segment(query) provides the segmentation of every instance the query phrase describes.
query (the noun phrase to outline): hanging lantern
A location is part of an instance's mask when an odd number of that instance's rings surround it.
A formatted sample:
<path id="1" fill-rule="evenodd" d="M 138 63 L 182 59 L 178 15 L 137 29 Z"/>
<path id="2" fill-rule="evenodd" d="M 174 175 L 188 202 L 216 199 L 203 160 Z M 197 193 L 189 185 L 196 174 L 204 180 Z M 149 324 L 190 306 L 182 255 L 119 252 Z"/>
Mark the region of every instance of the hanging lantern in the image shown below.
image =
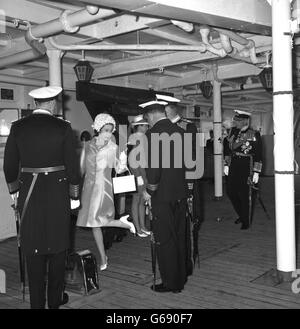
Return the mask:
<path id="1" fill-rule="evenodd" d="M 78 81 L 81 81 L 88 82 L 91 80 L 94 69 L 91 65 L 89 61 L 85 60 L 84 55 L 84 51 L 83 54 L 83 58 L 79 60 L 79 62 L 74 66 L 74 70 L 76 74 Z"/>
<path id="2" fill-rule="evenodd" d="M 211 82 L 207 80 L 202 82 L 199 85 L 201 91 L 204 97 L 207 99 L 211 98 L 213 91 L 213 86 Z"/>
<path id="3" fill-rule="evenodd" d="M 272 67 L 269 63 L 269 59 L 270 53 L 266 53 L 266 64 L 265 66 L 259 75 L 260 80 L 263 86 L 266 91 L 271 92 L 273 91 L 273 76 Z"/>
<path id="4" fill-rule="evenodd" d="M 79 81 L 89 82 L 90 81 L 94 70 L 89 61 L 81 59 L 74 67 L 74 70 Z"/>

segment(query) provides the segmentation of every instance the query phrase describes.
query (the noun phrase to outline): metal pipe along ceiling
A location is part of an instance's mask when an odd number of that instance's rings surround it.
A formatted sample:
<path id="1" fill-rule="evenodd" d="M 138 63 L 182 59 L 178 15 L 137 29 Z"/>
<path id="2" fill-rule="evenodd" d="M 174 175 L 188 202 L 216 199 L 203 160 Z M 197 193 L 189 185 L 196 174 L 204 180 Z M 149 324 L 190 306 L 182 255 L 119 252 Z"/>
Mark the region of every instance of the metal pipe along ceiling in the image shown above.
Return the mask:
<path id="1" fill-rule="evenodd" d="M 73 13 L 66 11 L 58 18 L 54 20 L 34 26 L 29 28 L 26 34 L 25 40 L 29 43 L 32 41 L 38 42 L 42 38 L 63 32 L 74 33 L 79 29 L 79 26 L 89 23 L 91 23 L 96 20 L 110 16 L 116 13 L 111 10 L 103 10 L 99 11 L 99 8 L 94 6 L 88 6 L 84 9 Z M 44 53 L 40 53 L 31 49 L 17 54 L 0 58 L 0 68 L 6 68 L 9 66 L 18 64 L 24 62 L 34 60 L 44 55 Z"/>
<path id="2" fill-rule="evenodd" d="M 142 51 L 147 50 L 153 51 L 157 50 L 176 51 L 197 51 L 204 52 L 208 49 L 205 44 L 201 44 L 196 46 L 182 45 L 165 45 L 143 44 L 133 44 L 111 45 L 63 45 L 56 43 L 52 38 L 48 39 L 54 48 L 65 51 L 88 50 L 140 50 Z"/>
<path id="3" fill-rule="evenodd" d="M 201 35 L 202 41 L 207 47 L 207 50 L 221 57 L 228 55 L 233 58 L 244 61 L 249 62 L 249 58 L 247 61 L 247 57 L 251 57 L 250 58 L 251 63 L 256 64 L 258 61 L 256 55 L 255 44 L 253 40 L 245 38 L 231 31 L 224 29 L 216 28 L 212 28 L 216 31 L 220 33 L 220 40 L 223 48 L 217 48 L 213 46 L 209 40 L 209 35 L 211 28 L 206 25 L 201 25 L 199 31 Z M 186 31 L 192 30 L 193 24 L 186 22 L 175 21 L 171 20 L 172 23 L 177 26 Z M 230 40 L 236 41 L 238 43 L 245 47 L 239 51 L 235 48 L 232 47 Z"/>

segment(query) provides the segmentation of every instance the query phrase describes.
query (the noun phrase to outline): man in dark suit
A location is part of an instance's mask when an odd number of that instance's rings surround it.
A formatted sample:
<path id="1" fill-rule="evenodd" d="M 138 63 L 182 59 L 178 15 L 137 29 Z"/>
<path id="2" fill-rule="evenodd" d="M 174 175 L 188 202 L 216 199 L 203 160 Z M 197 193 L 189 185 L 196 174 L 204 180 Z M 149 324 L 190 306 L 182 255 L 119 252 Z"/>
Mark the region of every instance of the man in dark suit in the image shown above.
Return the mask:
<path id="1" fill-rule="evenodd" d="M 147 192 L 145 192 L 145 200 L 151 201 L 153 217 L 153 231 L 156 243 L 158 264 L 161 276 L 162 283 L 150 288 L 158 292 L 171 292 L 178 293 L 183 289 L 187 279 L 186 256 L 186 222 L 185 218 L 187 202 L 187 187 L 185 177 L 185 170 L 182 155 L 181 159 L 177 157 L 181 149 L 183 154 L 183 134 L 181 129 L 175 125 L 166 117 L 165 108 L 160 102 L 155 102 L 151 105 L 142 104 L 146 112 L 146 116 L 151 128 L 146 134 L 148 142 L 148 168 L 146 168 L 147 182 Z"/>
<path id="2" fill-rule="evenodd" d="M 63 90 L 59 87 L 52 87 L 48 86 L 31 91 L 29 95 L 35 98 L 36 109 L 31 115 L 13 123 L 10 132 L 5 149 L 4 162 L 4 171 L 10 194 L 12 195 L 13 199 L 18 198 L 18 206 L 21 216 L 20 238 L 22 251 L 25 256 L 28 276 L 31 308 L 45 308 L 46 290 L 45 277 L 48 282 L 48 307 L 55 309 L 61 305 L 64 287 L 64 279 L 66 251 L 69 247 L 70 229 L 70 208 L 75 208 L 79 206 L 79 171 L 74 138 L 71 125 L 67 122 L 52 115 L 56 105 L 56 96 Z"/>

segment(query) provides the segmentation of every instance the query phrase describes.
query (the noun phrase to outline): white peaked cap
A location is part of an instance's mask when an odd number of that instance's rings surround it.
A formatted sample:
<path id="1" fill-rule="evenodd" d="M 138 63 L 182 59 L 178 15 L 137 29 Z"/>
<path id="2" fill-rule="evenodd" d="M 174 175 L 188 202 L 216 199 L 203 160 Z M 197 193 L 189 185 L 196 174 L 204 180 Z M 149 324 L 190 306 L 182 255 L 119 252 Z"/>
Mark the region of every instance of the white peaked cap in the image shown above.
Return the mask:
<path id="1" fill-rule="evenodd" d="M 143 108 L 144 108 L 148 106 L 156 104 L 163 105 L 164 105 L 164 106 L 168 104 L 167 102 L 163 101 L 151 101 L 141 104 L 138 105 Z"/>
<path id="2" fill-rule="evenodd" d="M 244 111 L 238 110 L 234 110 L 234 112 L 238 113 L 236 114 L 251 116 L 251 113 Z"/>
<path id="3" fill-rule="evenodd" d="M 174 97 L 165 95 L 157 94 L 155 95 L 156 99 L 157 100 L 153 100 L 139 105 L 140 107 L 144 108 L 151 105 L 157 104 L 166 106 L 169 103 L 176 103 L 180 102 L 180 100 Z"/>
<path id="4" fill-rule="evenodd" d="M 57 86 L 46 86 L 48 87 L 44 87 L 36 89 L 35 89 L 29 92 L 29 96 L 30 96 L 36 99 L 42 99 L 53 98 L 55 97 L 62 92 L 62 88 Z"/>
<path id="5" fill-rule="evenodd" d="M 180 102 L 180 100 L 174 97 L 165 95 L 157 94 L 156 93 L 156 97 L 158 101 L 174 102 Z"/>

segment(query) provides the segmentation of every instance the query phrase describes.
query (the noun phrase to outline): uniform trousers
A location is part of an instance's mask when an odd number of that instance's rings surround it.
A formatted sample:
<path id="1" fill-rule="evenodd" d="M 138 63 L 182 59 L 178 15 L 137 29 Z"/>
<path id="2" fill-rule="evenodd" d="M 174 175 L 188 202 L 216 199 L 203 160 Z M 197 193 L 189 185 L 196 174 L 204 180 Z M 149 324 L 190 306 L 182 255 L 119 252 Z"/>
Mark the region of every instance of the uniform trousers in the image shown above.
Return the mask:
<path id="1" fill-rule="evenodd" d="M 251 224 L 256 194 L 253 191 L 251 188 L 251 197 L 252 203 L 251 214 L 251 218 L 249 218 L 249 192 L 249 188 L 248 179 L 250 175 L 250 157 L 233 157 L 230 165 L 229 174 L 227 178 L 227 192 L 228 196 L 231 201 L 234 208 L 242 224 L 247 225 Z"/>
<path id="2" fill-rule="evenodd" d="M 165 287 L 171 290 L 182 290 L 187 280 L 187 271 L 186 267 L 187 263 L 187 230 L 186 211 L 187 201 L 186 199 L 176 200 L 178 201 L 163 202 L 153 199 L 152 203 L 153 219 L 153 231 L 156 244 L 157 258 L 160 273 L 162 282 Z"/>
<path id="3" fill-rule="evenodd" d="M 201 224 L 204 220 L 203 198 L 203 191 L 201 191 L 202 188 L 200 179 L 196 179 L 198 180 L 193 180 L 193 214 L 194 218 L 197 218 Z"/>
<path id="4" fill-rule="evenodd" d="M 46 302 L 46 281 L 48 281 L 47 290 L 48 309 L 58 309 L 61 304 L 64 290 L 64 279 L 66 259 L 66 252 L 64 251 L 56 254 L 47 254 L 41 255 L 37 254 L 31 255 L 26 255 L 26 262 L 29 286 L 30 298 L 30 304 L 32 309 L 44 309 Z"/>

